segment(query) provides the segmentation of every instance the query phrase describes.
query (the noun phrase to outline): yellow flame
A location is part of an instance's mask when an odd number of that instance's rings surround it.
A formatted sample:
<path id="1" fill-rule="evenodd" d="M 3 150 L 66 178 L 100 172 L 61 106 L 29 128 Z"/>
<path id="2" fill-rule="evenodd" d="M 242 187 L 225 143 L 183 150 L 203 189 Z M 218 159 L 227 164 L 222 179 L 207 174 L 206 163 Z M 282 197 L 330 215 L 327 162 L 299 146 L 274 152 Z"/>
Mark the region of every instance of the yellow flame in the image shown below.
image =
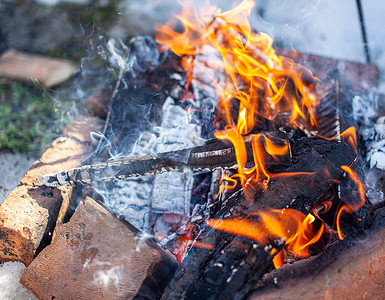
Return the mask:
<path id="1" fill-rule="evenodd" d="M 296 123 L 299 118 L 312 125 L 316 125 L 314 109 L 318 102 L 311 84 L 305 84 L 302 79 L 302 74 L 306 69 L 298 65 L 292 60 L 284 57 L 278 57 L 273 47 L 273 39 L 264 33 L 254 33 L 249 23 L 250 13 L 255 4 L 253 0 L 245 0 L 228 12 L 220 12 L 217 8 L 210 6 L 200 11 L 189 1 L 181 2 L 182 8 L 181 14 L 166 24 L 155 28 L 158 32 L 156 40 L 182 57 L 183 65 L 191 81 L 202 73 L 194 74 L 194 57 L 198 56 L 204 52 L 210 51 L 218 53 L 206 64 L 218 66 L 226 73 L 226 80 L 222 82 L 215 82 L 218 98 L 219 115 L 224 115 L 226 129 L 216 132 L 215 136 L 219 139 L 227 139 L 233 143 L 237 154 L 238 174 L 241 179 L 241 185 L 245 185 L 247 179 L 253 176 L 257 180 L 262 180 L 264 187 L 269 178 L 262 164 L 263 158 L 253 157 L 256 163 L 255 174 L 248 170 L 244 170 L 247 158 L 246 150 L 242 136 L 249 134 L 255 126 L 259 116 L 268 119 L 274 119 L 280 111 L 291 113 L 290 121 Z M 236 101 L 240 105 L 236 120 L 231 112 Z M 178 22 L 183 26 L 183 30 L 178 32 L 174 29 Z M 254 155 L 264 153 L 254 145 Z M 265 143 L 266 147 L 271 147 L 271 143 Z M 312 75 L 310 71 L 306 70 L 308 74 Z M 286 85 L 291 82 L 290 88 Z"/>
<path id="2" fill-rule="evenodd" d="M 285 247 L 287 250 L 300 257 L 307 257 L 310 255 L 309 250 L 309 246 L 317 242 L 322 235 L 324 229 L 324 225 L 318 226 L 314 226 L 315 217 L 310 214 L 307 216 L 296 210 L 292 209 L 286 209 L 278 210 L 272 209 L 268 211 L 261 211 L 253 214 L 253 217 L 257 217 L 255 221 L 251 221 L 246 219 L 225 219 L 219 220 L 217 219 L 207 220 L 207 224 L 213 228 L 235 234 L 241 235 L 251 239 L 263 245 L 269 245 L 273 240 L 280 239 L 286 242 Z M 281 258 L 277 258 L 277 265 L 280 259 Z"/>
<path id="3" fill-rule="evenodd" d="M 244 0 L 230 11 L 222 12 L 212 6 L 199 10 L 190 1 L 180 2 L 182 6 L 182 13 L 164 25 L 158 25 L 156 40 L 179 56 L 188 77 L 187 91 L 190 83 L 199 84 L 200 75 L 213 81 L 218 100 L 218 111 L 216 122 L 225 122 L 225 128 L 216 132 L 215 137 L 222 140 L 228 140 L 234 145 L 237 163 L 237 175 L 230 177 L 224 177 L 222 181 L 227 182 L 227 187 L 221 186 L 220 190 L 234 188 L 239 180 L 244 187 L 249 182 L 259 184 L 265 189 L 271 177 L 292 176 L 298 173 L 269 174 L 265 166 L 267 154 L 276 159 L 288 153 L 289 149 L 288 145 L 277 144 L 267 135 L 250 133 L 264 119 L 271 120 L 280 115 L 289 115 L 288 121 L 295 125 L 302 123 L 313 128 L 317 126 L 315 115 L 315 108 L 319 101 L 314 90 L 314 83 L 319 81 L 309 70 L 297 64 L 291 59 L 277 55 L 273 47 L 273 39 L 266 34 L 253 32 L 248 20 L 251 10 L 255 4 L 253 0 Z M 259 212 L 259 222 L 238 219 L 222 220 L 209 220 L 208 224 L 215 228 L 248 237 L 264 243 L 274 237 L 285 240 L 289 248 L 299 256 L 308 256 L 308 246 L 318 240 L 323 230 L 313 229 L 314 217 L 310 215 L 306 217 L 299 212 L 287 209 L 279 211 Z M 356 133 L 354 128 L 350 128 L 338 137 L 356 150 Z M 248 160 L 244 136 L 251 135 L 254 166 L 246 170 Z M 211 70 L 225 72 L 225 79 L 216 81 L 212 72 L 207 76 L 202 67 Z M 343 211 L 351 212 L 352 208 L 345 205 L 338 211 L 337 224 L 339 236 L 343 238 L 340 228 L 339 219 Z M 342 167 L 357 184 L 361 195 L 363 187 L 354 173 L 347 167 Z M 282 253 L 278 253 L 273 261 L 278 267 L 284 259 Z M 196 67 L 196 60 L 205 55 L 208 59 Z M 313 83 L 302 81 L 303 75 L 310 76 Z M 184 27 L 180 32 L 175 29 L 178 23 Z M 238 111 L 234 114 L 234 107 L 238 107 Z"/>
<path id="4" fill-rule="evenodd" d="M 351 214 L 356 211 L 363 206 L 366 200 L 365 199 L 365 189 L 362 182 L 359 180 L 358 176 L 350 167 L 346 166 L 341 166 L 342 169 L 349 175 L 350 179 L 354 181 L 356 183 L 358 190 L 359 196 L 359 200 L 357 203 L 353 203 L 349 205 L 345 204 L 343 204 L 337 213 L 336 219 L 336 223 L 338 235 L 341 240 L 345 239 L 344 238 L 344 237 L 341 230 L 340 223 L 340 219 L 343 212 L 348 212 L 346 213 Z"/>

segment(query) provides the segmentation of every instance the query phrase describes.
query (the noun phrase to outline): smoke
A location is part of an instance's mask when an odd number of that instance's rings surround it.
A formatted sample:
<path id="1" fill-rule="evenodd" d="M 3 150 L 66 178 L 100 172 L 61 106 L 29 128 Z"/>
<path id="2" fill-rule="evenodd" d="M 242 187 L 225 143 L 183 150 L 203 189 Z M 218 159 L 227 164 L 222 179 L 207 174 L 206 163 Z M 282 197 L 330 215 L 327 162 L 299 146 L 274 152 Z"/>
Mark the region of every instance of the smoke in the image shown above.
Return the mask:
<path id="1" fill-rule="evenodd" d="M 107 59 L 111 66 L 112 66 L 119 69 L 125 68 L 126 66 L 125 54 L 127 50 L 127 46 L 120 40 L 112 39 L 113 38 L 107 40 L 106 47 L 107 53 L 105 53 L 101 48 L 100 56 L 106 59 Z"/>
<path id="2" fill-rule="evenodd" d="M 191 173 L 168 172 L 168 173 L 151 176 L 146 176 L 118 181 L 113 186 L 103 183 L 95 183 L 94 188 L 103 198 L 104 203 L 119 214 L 123 216 L 139 229 L 146 230 L 149 225 L 150 213 L 162 213 L 189 214 L 190 208 L 191 193 L 193 182 L 193 178 Z M 134 143 L 131 151 L 127 157 L 140 156 L 184 149 L 200 145 L 205 141 L 201 137 L 201 127 L 190 122 L 189 116 L 185 109 L 177 105 L 173 99 L 169 97 L 165 101 L 162 107 L 162 118 L 159 126 L 155 126 L 149 131 L 142 132 Z M 121 157 L 123 153 L 116 149 L 116 153 L 109 153 L 114 155 L 113 158 Z"/>
<path id="3" fill-rule="evenodd" d="M 114 266 L 106 270 L 100 270 L 95 272 L 93 277 L 94 279 L 92 283 L 99 286 L 103 286 L 104 289 L 108 289 L 110 285 L 113 285 L 118 291 L 119 287 L 120 279 L 122 278 L 124 269 L 123 266 Z"/>
<path id="4" fill-rule="evenodd" d="M 116 290 L 119 290 L 119 284 L 124 276 L 124 266 L 111 266 L 111 262 L 97 260 L 87 259 L 83 265 L 83 272 L 89 269 L 93 270 L 93 280 L 91 284 L 104 287 L 102 289 L 108 289 L 111 285 L 115 287 Z"/>

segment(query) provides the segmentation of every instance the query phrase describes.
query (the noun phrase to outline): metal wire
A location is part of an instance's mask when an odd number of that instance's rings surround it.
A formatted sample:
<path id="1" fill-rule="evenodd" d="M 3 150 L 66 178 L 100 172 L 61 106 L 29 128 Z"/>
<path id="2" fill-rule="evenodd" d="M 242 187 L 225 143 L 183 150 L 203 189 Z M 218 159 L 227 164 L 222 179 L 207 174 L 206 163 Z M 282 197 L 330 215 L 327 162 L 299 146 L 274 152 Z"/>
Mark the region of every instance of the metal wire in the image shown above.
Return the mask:
<path id="1" fill-rule="evenodd" d="M 357 9 L 358 11 L 360 24 L 362 37 L 364 49 L 365 57 L 366 55 L 366 61 L 367 63 L 371 63 L 371 61 L 368 43 L 366 31 L 366 26 L 365 24 L 363 11 L 362 7 L 361 0 L 356 0 Z"/>

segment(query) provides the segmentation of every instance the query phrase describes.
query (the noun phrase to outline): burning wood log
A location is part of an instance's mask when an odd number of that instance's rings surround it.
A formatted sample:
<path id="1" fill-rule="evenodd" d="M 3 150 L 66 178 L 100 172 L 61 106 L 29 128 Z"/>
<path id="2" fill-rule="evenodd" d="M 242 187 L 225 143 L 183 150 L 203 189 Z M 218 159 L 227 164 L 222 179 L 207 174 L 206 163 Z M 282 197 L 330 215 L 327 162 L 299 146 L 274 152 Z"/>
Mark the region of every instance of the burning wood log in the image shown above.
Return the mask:
<path id="1" fill-rule="evenodd" d="M 204 145 L 188 149 L 156 154 L 110 161 L 76 168 L 63 172 L 45 175 L 42 179 L 43 183 L 48 186 L 74 185 L 78 183 L 83 184 L 88 184 L 95 181 L 104 181 L 119 180 L 127 178 L 153 174 L 158 174 L 170 171 L 177 171 L 181 172 L 194 171 L 212 171 L 218 168 L 234 168 L 236 165 L 236 156 L 235 149 L 230 143 L 218 140 L 211 140 Z M 290 151 L 288 154 L 278 161 L 271 157 L 266 162 L 267 166 L 281 165 L 288 166 L 291 164 L 290 157 Z M 252 145 L 248 142 L 246 147 L 249 159 L 249 163 L 252 163 L 253 154 Z M 279 132 L 270 134 L 278 139 L 283 137 L 287 142 L 280 142 L 289 144 L 284 134 Z"/>
<path id="2" fill-rule="evenodd" d="M 348 294 L 357 299 L 369 298 L 374 299 L 381 299 L 383 295 L 383 283 L 385 279 L 384 265 L 385 249 L 381 244 L 385 237 L 385 211 L 383 207 L 376 212 L 372 227 L 364 233 L 356 234 L 330 247 L 323 253 L 308 260 L 299 261 L 266 274 L 261 280 L 258 287 L 249 299 L 297 299 L 337 299 L 346 298 Z"/>
<path id="3" fill-rule="evenodd" d="M 261 210 L 268 211 L 269 207 L 273 207 L 277 209 L 295 209 L 306 215 L 311 212 L 312 208 L 333 184 L 341 178 L 344 172 L 341 168 L 342 165 L 351 165 L 355 159 L 355 153 L 344 143 L 319 139 L 311 139 L 303 138 L 292 145 L 292 165 L 286 168 L 282 167 L 280 171 L 283 175 L 272 180 L 264 193 L 254 196 L 253 203 L 247 200 L 244 193 L 240 191 L 235 193 L 223 202 L 217 204 L 210 217 L 218 221 L 208 222 L 209 226 L 205 222 L 198 223 L 192 229 L 198 236 L 197 240 L 200 244 L 213 245 L 211 248 L 192 247 L 175 277 L 171 282 L 163 295 L 163 299 L 215 299 L 224 298 L 241 299 L 248 294 L 271 263 L 274 257 L 285 245 L 284 240 L 270 237 L 264 242 L 250 238 L 254 227 L 247 229 L 252 232 L 248 237 L 243 235 L 233 235 L 235 229 L 230 227 L 229 233 L 213 229 L 215 228 L 222 229 L 221 219 L 236 218 L 240 223 L 257 224 L 262 222 L 257 212 Z M 293 175 L 294 171 L 296 176 L 284 176 L 284 173 Z"/>

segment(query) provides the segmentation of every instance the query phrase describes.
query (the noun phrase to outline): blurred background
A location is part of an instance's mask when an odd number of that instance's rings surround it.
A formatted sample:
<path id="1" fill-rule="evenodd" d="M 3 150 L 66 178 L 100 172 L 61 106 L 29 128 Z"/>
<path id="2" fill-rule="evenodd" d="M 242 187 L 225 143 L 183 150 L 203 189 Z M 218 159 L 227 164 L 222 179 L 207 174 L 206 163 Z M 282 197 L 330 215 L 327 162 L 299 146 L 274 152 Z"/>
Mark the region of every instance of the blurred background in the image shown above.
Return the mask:
<path id="1" fill-rule="evenodd" d="M 11 49 L 24 53 L 69 61 L 76 65 L 76 71 L 69 79 L 54 87 L 46 87 L 36 82 L 24 83 L 13 79 L 0 77 L 0 204 L 17 184 L 25 172 L 50 144 L 54 138 L 59 136 L 65 125 L 85 110 L 84 101 L 88 96 L 102 87 L 104 83 L 117 75 L 117 66 L 114 58 L 131 38 L 138 35 L 154 35 L 154 22 L 163 23 L 179 10 L 180 6 L 177 0 L 0 0 L 0 56 Z M 304 53 L 368 63 L 367 54 L 370 54 L 370 62 L 379 68 L 379 92 L 385 93 L 385 51 L 384 43 L 385 37 L 383 12 L 385 11 L 385 3 L 373 0 L 365 0 L 362 4 L 369 53 L 365 53 L 356 0 L 268 0 L 256 0 L 256 5 L 251 16 L 252 27 L 257 31 L 265 32 L 274 38 L 277 47 L 294 49 Z M 16 263 L 0 264 L 0 299 L 34 299 L 23 287 L 18 286 L 18 279 L 24 267 Z M 231 8 L 234 1 L 225 0 L 209 1 L 224 10 Z M 199 5 L 208 5 L 206 0 L 193 1 Z M 114 51 L 108 47 L 113 44 Z"/>

